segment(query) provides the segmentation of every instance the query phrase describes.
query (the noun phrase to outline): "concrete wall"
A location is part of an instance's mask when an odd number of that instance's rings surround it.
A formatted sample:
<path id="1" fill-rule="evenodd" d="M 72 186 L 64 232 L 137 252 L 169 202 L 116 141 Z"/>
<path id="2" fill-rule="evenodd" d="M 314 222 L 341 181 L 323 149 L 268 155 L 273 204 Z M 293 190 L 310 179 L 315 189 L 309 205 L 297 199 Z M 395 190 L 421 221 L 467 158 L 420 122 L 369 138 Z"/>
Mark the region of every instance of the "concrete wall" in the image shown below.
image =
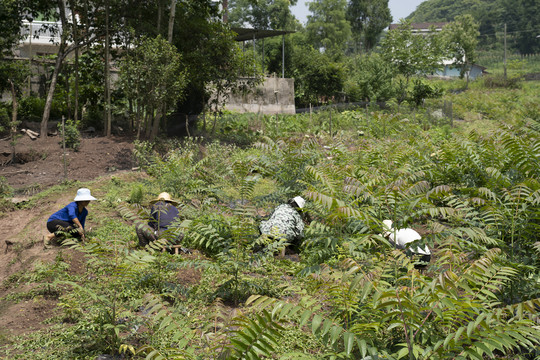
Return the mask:
<path id="1" fill-rule="evenodd" d="M 435 72 L 435 75 L 443 76 L 448 77 L 459 77 L 460 75 L 460 70 L 458 67 L 447 65 L 446 64 L 444 70 Z M 478 77 L 483 75 L 482 68 L 481 68 L 475 65 L 474 64 L 471 68 L 469 75 L 470 80 L 474 80 Z"/>
<path id="2" fill-rule="evenodd" d="M 269 114 L 295 114 L 294 91 L 294 79 L 290 78 L 285 78 L 269 77 L 264 80 L 264 82 L 248 94 L 235 94 L 231 95 L 225 107 L 226 110 L 243 113 L 247 112 Z"/>

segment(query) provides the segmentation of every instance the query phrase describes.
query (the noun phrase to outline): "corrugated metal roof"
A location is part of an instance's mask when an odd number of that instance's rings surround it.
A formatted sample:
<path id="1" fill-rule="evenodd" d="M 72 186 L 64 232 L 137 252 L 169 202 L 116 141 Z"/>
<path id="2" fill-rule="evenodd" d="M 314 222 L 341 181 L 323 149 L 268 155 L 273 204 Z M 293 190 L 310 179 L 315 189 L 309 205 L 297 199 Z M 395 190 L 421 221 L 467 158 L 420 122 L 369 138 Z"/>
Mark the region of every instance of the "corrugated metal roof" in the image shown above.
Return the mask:
<path id="1" fill-rule="evenodd" d="M 437 29 L 443 28 L 446 24 L 447 26 L 448 22 L 424 22 L 422 23 L 411 23 L 411 25 L 412 29 L 419 30 L 428 30 L 433 26 Z M 389 27 L 390 30 L 398 28 L 401 24 L 390 24 Z"/>

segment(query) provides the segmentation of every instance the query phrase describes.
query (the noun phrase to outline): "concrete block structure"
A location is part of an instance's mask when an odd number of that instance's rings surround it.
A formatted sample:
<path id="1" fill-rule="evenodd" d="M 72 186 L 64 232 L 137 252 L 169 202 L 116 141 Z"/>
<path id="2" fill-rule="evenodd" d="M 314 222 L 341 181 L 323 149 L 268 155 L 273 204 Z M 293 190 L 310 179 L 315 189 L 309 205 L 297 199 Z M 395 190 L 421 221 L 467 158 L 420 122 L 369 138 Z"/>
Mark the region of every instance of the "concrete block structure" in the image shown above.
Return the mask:
<path id="1" fill-rule="evenodd" d="M 295 114 L 294 89 L 294 79 L 290 78 L 266 77 L 264 82 L 251 91 L 244 93 L 231 94 L 225 106 L 225 110 L 242 113 L 250 112 L 252 113 L 275 114 Z"/>

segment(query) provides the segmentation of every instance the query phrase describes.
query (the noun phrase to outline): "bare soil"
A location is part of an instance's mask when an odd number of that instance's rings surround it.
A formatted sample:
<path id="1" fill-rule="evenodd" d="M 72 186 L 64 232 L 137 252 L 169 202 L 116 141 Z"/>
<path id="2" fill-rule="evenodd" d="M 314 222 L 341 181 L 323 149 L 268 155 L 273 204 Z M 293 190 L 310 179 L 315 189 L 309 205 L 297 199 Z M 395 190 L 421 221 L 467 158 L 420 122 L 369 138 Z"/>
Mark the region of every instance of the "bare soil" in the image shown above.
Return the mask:
<path id="1" fill-rule="evenodd" d="M 73 193 L 57 195 L 54 199 L 41 199 L 31 208 L 17 209 L 17 207 L 0 209 L 0 355 L 2 357 L 1 346 L 13 342 L 13 336 L 19 335 L 47 328 L 45 320 L 55 315 L 56 310 L 57 296 L 41 292 L 38 296 L 22 297 L 17 295 L 31 293 L 39 284 L 17 285 L 17 278 L 41 262 L 50 264 L 62 251 L 62 255 L 70 265 L 69 272 L 78 273 L 84 271 L 85 260 L 82 254 L 70 249 L 44 246 L 44 236 L 48 233 L 45 226 L 49 215 L 73 200 Z M 0 140 L 0 175 L 15 190 L 15 197 L 22 198 L 37 193 L 64 181 L 64 155 L 57 136 L 33 141 L 25 135 L 16 142 L 16 163 L 12 163 L 12 149 L 9 140 Z M 89 181 L 104 175 L 122 173 L 133 168 L 134 162 L 132 154 L 133 146 L 131 139 L 115 137 L 95 137 L 82 139 L 79 151 L 67 150 L 66 157 L 67 180 Z"/>
<path id="2" fill-rule="evenodd" d="M 15 163 L 12 162 L 12 147 L 9 140 L 0 140 L 0 175 L 6 179 L 8 184 L 20 193 L 33 194 L 53 185 L 59 184 L 65 180 L 64 171 L 64 157 L 66 166 L 67 180 L 87 181 L 108 173 L 120 170 L 130 170 L 134 165 L 132 139 L 120 137 L 100 137 L 82 138 L 79 150 L 66 149 L 65 158 L 61 143 L 61 137 L 54 136 L 43 139 L 32 140 L 26 135 L 18 139 L 15 148 Z"/>

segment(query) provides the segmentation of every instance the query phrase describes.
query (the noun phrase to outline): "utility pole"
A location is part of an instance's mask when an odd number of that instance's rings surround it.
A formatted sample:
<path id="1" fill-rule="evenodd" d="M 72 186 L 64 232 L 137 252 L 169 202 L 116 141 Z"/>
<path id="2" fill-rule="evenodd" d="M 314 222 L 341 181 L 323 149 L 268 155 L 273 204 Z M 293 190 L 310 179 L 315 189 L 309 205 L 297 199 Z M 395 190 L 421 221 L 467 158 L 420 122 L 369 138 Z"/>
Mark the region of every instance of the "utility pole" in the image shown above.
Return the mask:
<path id="1" fill-rule="evenodd" d="M 504 27 L 504 62 L 503 60 L 504 68 L 504 78 L 506 81 L 507 77 L 507 25 L 505 22 Z"/>

